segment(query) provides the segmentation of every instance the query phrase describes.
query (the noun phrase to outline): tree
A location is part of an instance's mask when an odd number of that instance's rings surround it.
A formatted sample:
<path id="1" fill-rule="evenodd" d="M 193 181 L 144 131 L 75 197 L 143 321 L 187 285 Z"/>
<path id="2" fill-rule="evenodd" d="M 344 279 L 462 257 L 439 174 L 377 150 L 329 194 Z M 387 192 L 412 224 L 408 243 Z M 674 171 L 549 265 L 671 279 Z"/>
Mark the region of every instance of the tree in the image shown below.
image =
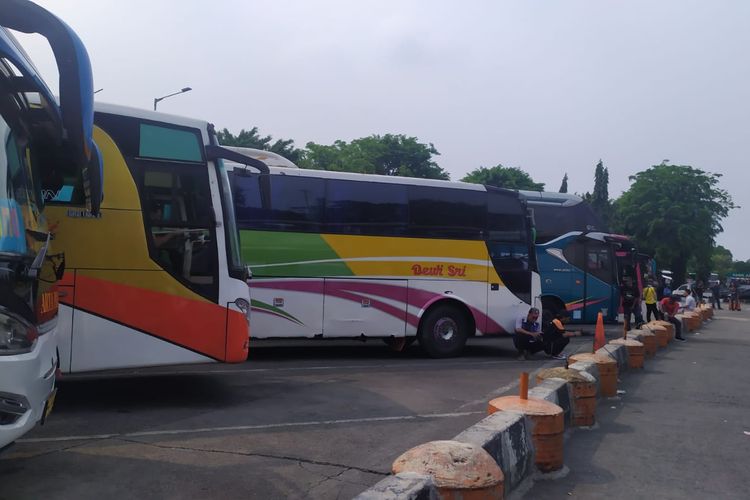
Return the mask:
<path id="1" fill-rule="evenodd" d="M 750 274 L 750 259 L 746 261 L 734 261 L 732 265 L 732 272 L 742 274 Z"/>
<path id="2" fill-rule="evenodd" d="M 595 167 L 594 184 L 593 193 L 586 193 L 583 197 L 591 206 L 594 211 L 606 226 L 610 225 L 612 213 L 612 204 L 609 199 L 608 190 L 609 175 L 608 170 L 603 164 L 601 158 Z"/>
<path id="3" fill-rule="evenodd" d="M 449 174 L 434 161 L 433 156 L 440 155 L 432 143 L 426 144 L 418 142 L 417 138 L 403 135 L 387 134 L 382 136 L 376 135 L 353 140 L 349 143 L 340 140 L 331 145 L 322 145 L 311 142 L 307 144 L 305 153 L 299 165 L 304 168 L 397 176 L 414 177 L 449 180 Z"/>
<path id="4" fill-rule="evenodd" d="M 273 139 L 270 135 L 263 137 L 259 135 L 258 127 L 254 127 L 249 130 L 241 129 L 237 135 L 233 135 L 229 130 L 225 128 L 217 132 L 217 136 L 220 144 L 226 146 L 244 147 L 264 150 L 276 153 L 296 163 L 302 158 L 303 151 L 294 147 L 294 141 L 279 139 L 272 143 Z"/>
<path id="5" fill-rule="evenodd" d="M 568 191 L 568 176 L 565 172 L 562 182 L 561 186 L 559 190 L 559 193 L 567 193 Z"/>
<path id="6" fill-rule="evenodd" d="M 732 272 L 733 257 L 731 251 L 720 245 L 716 245 L 713 249 L 711 257 L 711 272 L 715 272 L 719 274 L 719 279 L 724 280 L 729 273 Z"/>
<path id="7" fill-rule="evenodd" d="M 528 173 L 516 167 L 505 167 L 500 164 L 490 168 L 484 167 L 479 167 L 468 174 L 461 180 L 465 182 L 485 184 L 503 188 L 537 191 L 544 191 L 544 183 L 538 183 L 533 180 Z"/>
<path id="8" fill-rule="evenodd" d="M 641 248 L 653 251 L 660 267 L 671 269 L 677 284 L 685 282 L 688 261 L 693 257 L 701 261 L 710 261 L 715 236 L 723 230 L 720 222 L 735 206 L 729 193 L 717 187 L 721 174 L 708 173 L 690 166 L 668 165 L 663 163 L 631 176 L 631 186 L 617 201 L 615 206 L 617 230 L 633 236 Z"/>

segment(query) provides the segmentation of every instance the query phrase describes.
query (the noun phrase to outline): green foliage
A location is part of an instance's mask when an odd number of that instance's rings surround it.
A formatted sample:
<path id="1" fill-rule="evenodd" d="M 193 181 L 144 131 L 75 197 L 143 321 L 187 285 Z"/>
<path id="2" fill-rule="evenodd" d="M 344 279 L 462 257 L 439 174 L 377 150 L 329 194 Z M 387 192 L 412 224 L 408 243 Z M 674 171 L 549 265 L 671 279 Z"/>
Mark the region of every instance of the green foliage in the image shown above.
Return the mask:
<path id="1" fill-rule="evenodd" d="M 566 172 L 562 180 L 561 186 L 559 190 L 559 193 L 567 193 L 568 191 L 568 176 Z"/>
<path id="2" fill-rule="evenodd" d="M 466 182 L 490 185 L 503 188 L 538 191 L 544 191 L 544 183 L 538 183 L 533 181 L 529 174 L 517 167 L 505 167 L 499 164 L 494 167 L 489 168 L 485 167 L 480 167 L 467 174 L 461 181 Z"/>
<path id="3" fill-rule="evenodd" d="M 611 224 L 613 212 L 613 205 L 609 198 L 608 191 L 609 174 L 607 169 L 603 164 L 601 158 L 595 167 L 594 184 L 593 192 L 584 194 L 583 197 L 591 206 L 594 211 L 607 227 Z"/>
<path id="4" fill-rule="evenodd" d="M 731 251 L 720 245 L 713 248 L 711 259 L 711 272 L 715 272 L 719 274 L 719 279 L 724 280 L 728 273 L 732 272 L 733 257 Z"/>
<path id="5" fill-rule="evenodd" d="M 735 273 L 750 274 L 750 260 L 745 261 L 734 261 L 732 265 L 732 270 L 731 272 Z"/>
<path id="6" fill-rule="evenodd" d="M 249 130 L 241 129 L 237 135 L 233 135 L 229 130 L 225 128 L 217 132 L 217 137 L 221 145 L 228 146 L 244 147 L 264 150 L 276 153 L 296 163 L 302 158 L 303 151 L 294 147 L 294 141 L 279 139 L 274 142 L 270 135 L 260 137 L 258 127 L 254 127 Z"/>
<path id="7" fill-rule="evenodd" d="M 340 140 L 331 145 L 322 145 L 311 142 L 307 144 L 305 153 L 298 165 L 304 168 L 397 176 L 427 178 L 448 180 L 450 175 L 433 160 L 433 155 L 440 155 L 433 145 L 418 142 L 417 138 L 403 135 L 386 134 L 382 136 L 376 135 L 353 140 L 349 143 Z"/>
<path id="8" fill-rule="evenodd" d="M 715 236 L 722 231 L 720 222 L 735 206 L 730 195 L 718 186 L 720 174 L 708 173 L 690 166 L 668 165 L 663 163 L 630 177 L 632 183 L 629 189 L 617 200 L 615 222 L 618 231 L 634 236 L 640 247 L 652 250 L 661 267 L 671 269 L 677 284 L 685 281 L 688 262 L 694 257 L 697 266 L 704 272 L 710 266 Z"/>

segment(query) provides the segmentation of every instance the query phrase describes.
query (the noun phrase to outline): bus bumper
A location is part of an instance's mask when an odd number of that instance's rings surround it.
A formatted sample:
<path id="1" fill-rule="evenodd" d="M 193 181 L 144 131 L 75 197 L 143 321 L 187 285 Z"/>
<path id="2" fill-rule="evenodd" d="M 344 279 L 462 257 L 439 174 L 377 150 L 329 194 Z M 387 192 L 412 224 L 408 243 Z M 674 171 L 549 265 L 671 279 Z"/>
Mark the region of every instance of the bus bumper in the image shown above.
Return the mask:
<path id="1" fill-rule="evenodd" d="M 0 450 L 34 428 L 39 421 L 43 420 L 54 402 L 56 373 L 58 368 L 57 335 L 55 328 L 38 338 L 33 350 L 29 353 L 7 356 L 0 356 Z"/>

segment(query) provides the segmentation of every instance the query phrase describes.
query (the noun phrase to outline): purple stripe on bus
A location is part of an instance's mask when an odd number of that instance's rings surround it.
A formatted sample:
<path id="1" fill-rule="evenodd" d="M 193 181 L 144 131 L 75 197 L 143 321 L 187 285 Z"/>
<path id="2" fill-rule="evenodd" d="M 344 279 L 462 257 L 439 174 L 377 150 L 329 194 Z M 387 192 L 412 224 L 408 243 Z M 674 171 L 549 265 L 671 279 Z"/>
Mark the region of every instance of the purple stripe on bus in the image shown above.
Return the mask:
<path id="1" fill-rule="evenodd" d="M 326 291 L 340 298 L 360 302 L 362 297 L 354 294 L 363 293 L 398 301 L 423 310 L 435 302 L 446 297 L 446 295 L 415 288 L 362 281 L 344 280 L 327 280 L 325 282 Z M 320 294 L 324 293 L 324 280 L 316 280 L 293 280 L 261 282 L 255 281 L 251 285 L 256 288 L 273 289 L 315 293 Z M 474 319 L 477 329 L 483 333 L 506 333 L 505 329 L 485 313 L 470 305 L 466 304 Z M 376 300 L 370 304 L 377 309 L 403 320 L 403 310 Z M 414 327 L 418 326 L 418 317 L 412 314 L 407 314 L 407 322 Z"/>

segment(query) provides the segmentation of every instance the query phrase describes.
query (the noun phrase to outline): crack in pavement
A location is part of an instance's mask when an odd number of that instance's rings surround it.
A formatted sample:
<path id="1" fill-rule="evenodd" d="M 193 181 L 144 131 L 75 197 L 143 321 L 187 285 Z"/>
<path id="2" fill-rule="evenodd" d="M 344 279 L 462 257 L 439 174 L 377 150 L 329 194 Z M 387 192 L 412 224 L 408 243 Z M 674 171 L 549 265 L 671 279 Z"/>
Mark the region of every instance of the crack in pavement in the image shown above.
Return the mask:
<path id="1" fill-rule="evenodd" d="M 303 469 L 313 474 L 319 474 L 323 476 L 323 478 L 315 484 L 309 487 L 307 492 L 308 494 L 323 484 L 327 481 L 332 480 L 337 481 L 336 477 L 337 478 L 346 472 L 354 469 L 351 467 L 345 467 L 340 471 L 334 474 L 329 475 L 323 474 L 318 473 L 304 467 L 304 462 L 298 462 L 298 465 Z"/>
<path id="2" fill-rule="evenodd" d="M 74 444 L 61 448 L 49 450 L 39 453 L 27 456 L 19 457 L 2 458 L 0 461 L 5 460 L 31 460 L 59 453 L 65 452 L 69 450 L 83 446 L 92 442 L 85 439 L 85 441 Z"/>
<path id="3" fill-rule="evenodd" d="M 336 467 L 345 469 L 339 475 L 347 470 L 355 470 L 381 476 L 388 476 L 391 472 L 384 472 L 372 469 L 342 464 L 331 462 L 284 455 L 277 455 L 253 452 L 249 452 L 222 450 L 206 448 L 196 448 L 185 446 L 164 445 L 120 437 L 112 439 L 125 442 L 144 445 L 164 449 L 180 451 L 189 451 L 211 453 L 263 458 L 267 458 L 290 461 L 315 465 Z"/>

